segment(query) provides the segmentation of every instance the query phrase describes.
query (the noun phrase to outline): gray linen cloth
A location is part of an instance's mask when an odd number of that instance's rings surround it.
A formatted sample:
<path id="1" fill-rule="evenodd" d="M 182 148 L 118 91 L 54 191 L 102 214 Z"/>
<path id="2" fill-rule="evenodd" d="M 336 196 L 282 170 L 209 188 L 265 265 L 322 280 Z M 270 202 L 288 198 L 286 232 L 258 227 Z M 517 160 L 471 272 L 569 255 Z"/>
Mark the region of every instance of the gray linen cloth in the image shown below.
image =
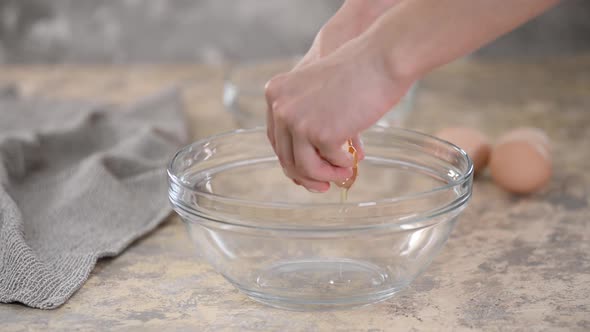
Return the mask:
<path id="1" fill-rule="evenodd" d="M 50 309 L 58 307 L 83 285 L 99 258 L 117 255 L 133 241 L 153 229 L 171 213 L 167 198 L 166 165 L 176 150 L 188 137 L 178 93 L 172 88 L 126 109 L 81 102 L 62 102 L 19 97 L 9 92 L 0 93 L 0 302 L 19 302 L 35 308 Z"/>

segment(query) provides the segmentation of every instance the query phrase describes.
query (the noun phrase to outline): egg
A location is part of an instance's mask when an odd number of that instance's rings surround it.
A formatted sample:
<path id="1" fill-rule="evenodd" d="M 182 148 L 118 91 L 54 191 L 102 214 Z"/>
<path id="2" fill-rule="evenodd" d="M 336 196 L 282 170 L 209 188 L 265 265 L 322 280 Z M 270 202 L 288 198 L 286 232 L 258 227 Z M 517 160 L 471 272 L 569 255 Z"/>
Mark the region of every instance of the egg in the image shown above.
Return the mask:
<path id="1" fill-rule="evenodd" d="M 476 129 L 465 127 L 448 127 L 450 128 L 445 128 L 439 131 L 434 135 L 437 137 L 452 143 L 458 146 L 467 152 L 467 153 L 472 160 L 474 165 L 474 170 L 476 174 L 480 174 L 487 166 L 491 149 L 490 139 L 484 134 Z"/>
<path id="2" fill-rule="evenodd" d="M 493 180 L 497 185 L 510 192 L 520 194 L 528 194 L 539 190 L 546 186 L 551 177 L 552 171 L 551 147 L 549 138 L 542 130 L 535 128 L 517 128 L 507 133 L 498 139 L 492 150 L 490 158 L 490 173 Z"/>
<path id="3" fill-rule="evenodd" d="M 352 139 L 348 139 L 346 143 L 343 144 L 341 148 L 345 151 L 351 154 L 353 158 L 353 175 L 349 178 L 341 182 L 335 184 L 338 186 L 347 190 L 353 185 L 356 179 L 358 172 L 358 158 L 356 148 L 353 146 Z"/>

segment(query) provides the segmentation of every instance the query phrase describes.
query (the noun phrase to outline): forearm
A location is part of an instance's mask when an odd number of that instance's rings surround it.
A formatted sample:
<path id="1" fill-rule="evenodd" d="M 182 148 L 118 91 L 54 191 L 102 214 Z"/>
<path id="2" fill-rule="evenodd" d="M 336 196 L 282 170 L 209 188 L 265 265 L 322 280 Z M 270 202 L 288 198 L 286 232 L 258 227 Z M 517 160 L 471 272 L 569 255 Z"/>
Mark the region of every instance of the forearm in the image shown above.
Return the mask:
<path id="1" fill-rule="evenodd" d="M 346 0 L 340 8 L 326 23 L 319 32 L 314 43 L 320 55 L 324 56 L 332 52 L 348 41 L 359 36 L 381 16 L 397 3 L 402 0 Z"/>
<path id="2" fill-rule="evenodd" d="M 386 65 L 394 75 L 405 76 L 410 79 L 416 79 L 435 68 L 471 52 L 538 15 L 559 2 L 559 0 L 517 0 L 508 2 L 492 0 L 412 0 L 401 2 L 379 18 L 376 22 L 365 34 L 372 45 L 384 54 Z"/>
<path id="3" fill-rule="evenodd" d="M 385 13 L 396 4 L 402 0 L 347 0 L 335 15 L 334 18 L 343 24 L 352 24 L 355 26 L 355 30 L 358 32 L 357 36 L 363 32 L 376 21 L 379 17 Z"/>

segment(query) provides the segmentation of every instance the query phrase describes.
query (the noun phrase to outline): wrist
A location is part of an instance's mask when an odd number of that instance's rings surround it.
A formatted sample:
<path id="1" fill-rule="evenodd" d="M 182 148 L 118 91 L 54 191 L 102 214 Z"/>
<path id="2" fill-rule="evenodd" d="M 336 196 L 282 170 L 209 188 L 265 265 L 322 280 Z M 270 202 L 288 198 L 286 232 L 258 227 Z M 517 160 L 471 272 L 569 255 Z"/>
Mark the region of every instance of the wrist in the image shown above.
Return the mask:
<path id="1" fill-rule="evenodd" d="M 414 54 L 415 49 L 412 47 L 413 43 L 406 43 L 402 33 L 390 33 L 391 31 L 402 31 L 401 29 L 397 30 L 392 30 L 391 27 L 384 25 L 388 20 L 381 20 L 364 33 L 360 38 L 366 39 L 366 43 L 373 54 L 372 56 L 389 78 L 393 81 L 409 86 L 421 77 L 427 70 L 419 57 Z"/>

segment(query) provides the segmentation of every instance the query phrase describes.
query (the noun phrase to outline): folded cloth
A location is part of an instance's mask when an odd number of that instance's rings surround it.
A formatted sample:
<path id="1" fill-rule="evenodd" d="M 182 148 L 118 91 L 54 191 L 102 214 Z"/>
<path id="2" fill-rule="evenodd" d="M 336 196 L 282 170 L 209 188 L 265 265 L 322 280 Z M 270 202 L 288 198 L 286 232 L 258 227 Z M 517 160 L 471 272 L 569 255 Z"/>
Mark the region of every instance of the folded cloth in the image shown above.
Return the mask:
<path id="1" fill-rule="evenodd" d="M 31 307 L 46 309 L 58 308 L 83 285 L 99 258 L 117 255 L 133 241 L 153 229 L 171 213 L 167 198 L 166 165 L 178 147 L 186 141 L 188 136 L 178 91 L 171 89 L 124 109 L 91 103 L 55 101 L 19 97 L 10 89 L 2 89 L 0 96 L 0 303 L 19 302 Z"/>

